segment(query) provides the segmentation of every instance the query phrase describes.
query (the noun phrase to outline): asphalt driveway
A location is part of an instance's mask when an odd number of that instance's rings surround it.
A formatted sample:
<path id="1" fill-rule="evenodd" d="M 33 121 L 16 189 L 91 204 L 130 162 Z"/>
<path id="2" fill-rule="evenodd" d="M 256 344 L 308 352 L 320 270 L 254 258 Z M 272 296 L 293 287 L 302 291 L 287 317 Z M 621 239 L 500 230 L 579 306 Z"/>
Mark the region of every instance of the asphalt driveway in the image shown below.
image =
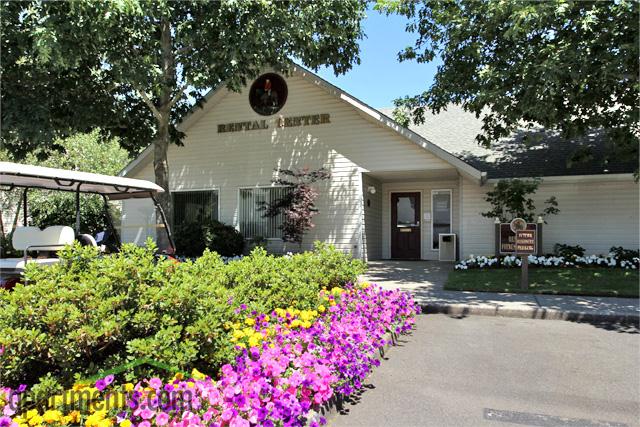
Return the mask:
<path id="1" fill-rule="evenodd" d="M 354 399 L 354 404 L 346 404 L 342 413 L 329 415 L 329 425 L 337 427 L 348 426 L 518 426 L 640 426 L 640 335 L 635 327 L 594 325 L 585 323 L 476 316 L 457 319 L 442 315 L 423 315 L 418 318 L 417 328 L 411 336 L 401 339 L 401 346 L 391 349 L 386 360 L 373 372 L 363 393 Z"/>

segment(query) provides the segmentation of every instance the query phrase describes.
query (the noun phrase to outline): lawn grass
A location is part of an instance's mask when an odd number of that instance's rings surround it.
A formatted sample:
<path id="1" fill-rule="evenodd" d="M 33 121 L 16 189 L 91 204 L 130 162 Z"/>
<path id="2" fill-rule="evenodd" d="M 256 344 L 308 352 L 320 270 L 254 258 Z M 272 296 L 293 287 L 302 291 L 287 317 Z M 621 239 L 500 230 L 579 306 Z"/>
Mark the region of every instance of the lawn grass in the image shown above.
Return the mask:
<path id="1" fill-rule="evenodd" d="M 639 297 L 639 282 L 640 278 L 638 270 L 628 270 L 593 267 L 586 267 L 582 268 L 529 268 L 529 291 L 520 290 L 520 268 L 501 268 L 481 270 L 455 270 L 449 274 L 444 290 L 494 292 L 531 293 L 567 295 Z"/>

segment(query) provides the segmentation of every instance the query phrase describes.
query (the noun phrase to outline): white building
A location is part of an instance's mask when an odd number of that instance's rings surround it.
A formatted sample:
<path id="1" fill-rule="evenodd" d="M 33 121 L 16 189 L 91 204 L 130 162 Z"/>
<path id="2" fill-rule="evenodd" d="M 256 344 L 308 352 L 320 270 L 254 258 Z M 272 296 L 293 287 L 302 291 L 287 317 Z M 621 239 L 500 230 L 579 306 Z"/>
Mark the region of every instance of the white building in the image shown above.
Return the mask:
<path id="1" fill-rule="evenodd" d="M 277 196 L 279 190 L 271 182 L 278 169 L 327 167 L 331 172 L 331 179 L 317 184 L 319 214 L 313 218 L 316 226 L 306 234 L 302 249 L 309 249 L 317 239 L 367 259 L 438 259 L 438 233 L 456 233 L 459 257 L 494 253 L 494 221 L 479 214 L 490 209 L 484 198 L 499 178 L 544 177 L 535 197 L 539 210 L 548 196 L 556 195 L 561 213 L 551 217 L 544 229 L 544 252 L 550 252 L 555 243 L 580 244 L 590 253 L 607 253 L 611 246 L 639 248 L 639 192 L 632 173 L 637 164 L 610 163 L 603 167 L 597 156 L 604 148 L 604 140 L 596 134 L 571 143 L 560 142 L 546 133 L 533 146 L 525 146 L 518 135 L 503 141 L 491 150 L 480 148 L 474 140 L 482 122 L 455 106 L 410 130 L 400 126 L 382 112 L 374 109 L 306 70 L 296 66 L 288 76 L 264 75 L 239 94 L 222 88 L 208 94 L 203 108 L 195 109 L 179 127 L 186 135 L 183 146 L 169 147 L 170 187 L 175 199 L 175 221 L 182 221 L 200 211 L 236 227 L 248 238 L 264 237 L 271 251 L 297 250 L 298 246 L 281 242 L 276 220 L 263 218 L 256 203 Z M 133 200 L 123 203 L 123 240 L 141 242 L 154 232 L 155 217 L 150 204 Z M 154 180 L 152 148 L 147 149 L 121 172 L 128 177 Z M 592 147 L 597 159 L 567 168 L 567 156 L 578 146 Z"/>

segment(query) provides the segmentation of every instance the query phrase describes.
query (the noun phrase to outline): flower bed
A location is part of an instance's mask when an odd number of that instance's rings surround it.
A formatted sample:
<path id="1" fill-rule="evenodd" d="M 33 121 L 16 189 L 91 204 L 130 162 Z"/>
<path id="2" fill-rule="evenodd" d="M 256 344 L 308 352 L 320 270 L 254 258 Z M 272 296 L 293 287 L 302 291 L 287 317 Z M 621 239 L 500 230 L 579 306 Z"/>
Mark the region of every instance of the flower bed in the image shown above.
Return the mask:
<path id="1" fill-rule="evenodd" d="M 636 257 L 622 257 L 613 252 L 607 255 L 573 256 L 569 257 L 550 255 L 541 256 L 529 255 L 528 260 L 530 265 L 541 267 L 566 267 L 589 266 L 598 266 L 602 267 L 630 269 L 634 270 L 639 268 L 640 264 L 640 258 Z M 458 262 L 455 266 L 456 270 L 479 269 L 502 267 L 521 267 L 521 260 L 519 256 L 509 255 L 501 257 L 489 256 L 476 256 L 472 254 L 468 259 Z"/>
<path id="2" fill-rule="evenodd" d="M 195 371 L 188 380 L 179 375 L 167 381 L 156 378 L 145 379 L 133 384 L 114 385 L 112 376 L 102 379 L 92 387 L 77 385 L 76 390 L 88 390 L 89 399 L 67 399 L 67 395 L 53 396 L 46 411 L 31 410 L 15 415 L 15 394 L 6 389 L 6 398 L 0 400 L 0 407 L 4 404 L 5 417 L 0 419 L 1 427 L 44 426 L 58 426 L 72 423 L 100 427 L 115 425 L 149 427 L 153 425 L 164 426 L 269 426 L 280 425 L 287 426 L 318 425 L 325 421 L 314 412 L 337 393 L 347 395 L 358 389 L 373 367 L 379 365 L 375 353 L 386 344 L 384 336 L 386 332 L 405 333 L 412 328 L 418 308 L 409 295 L 399 291 L 386 291 L 376 286 L 364 285 L 321 291 L 321 304 L 313 309 L 278 308 L 268 314 L 257 313 L 239 306 L 244 322 L 227 325 L 229 337 L 236 345 L 237 356 L 234 362 L 223 365 L 216 380 Z"/>

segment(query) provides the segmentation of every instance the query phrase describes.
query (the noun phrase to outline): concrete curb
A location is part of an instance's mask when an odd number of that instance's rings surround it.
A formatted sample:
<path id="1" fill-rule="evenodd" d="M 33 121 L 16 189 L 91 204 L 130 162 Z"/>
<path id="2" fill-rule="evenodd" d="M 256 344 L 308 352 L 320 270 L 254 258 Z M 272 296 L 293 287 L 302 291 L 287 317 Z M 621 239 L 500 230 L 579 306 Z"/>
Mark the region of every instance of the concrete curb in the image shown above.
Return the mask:
<path id="1" fill-rule="evenodd" d="M 466 316 L 471 315 L 494 316 L 533 319 L 556 320 L 583 322 L 624 323 L 640 325 L 640 314 L 568 311 L 541 307 L 521 307 L 515 308 L 501 307 L 497 305 L 479 305 L 457 304 L 432 302 L 428 303 L 421 303 L 422 312 L 426 314 L 433 314 L 437 313 L 455 316 Z"/>

